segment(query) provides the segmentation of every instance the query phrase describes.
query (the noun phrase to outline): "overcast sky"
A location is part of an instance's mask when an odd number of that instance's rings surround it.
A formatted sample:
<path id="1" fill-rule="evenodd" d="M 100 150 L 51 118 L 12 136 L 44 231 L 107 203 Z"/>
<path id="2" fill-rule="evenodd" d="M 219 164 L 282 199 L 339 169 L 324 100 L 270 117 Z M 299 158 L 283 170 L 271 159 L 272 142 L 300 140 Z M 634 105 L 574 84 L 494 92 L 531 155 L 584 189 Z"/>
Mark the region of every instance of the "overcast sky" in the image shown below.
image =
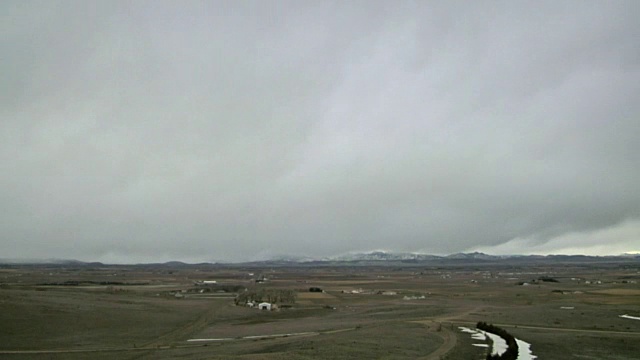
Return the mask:
<path id="1" fill-rule="evenodd" d="M 379 249 L 445 254 L 479 250 L 496 254 L 562 253 L 615 254 L 640 249 L 640 1 L 625 1 L 184 1 L 18 1 L 0 2 L 0 258 L 65 258 L 111 262 L 256 260 L 283 254 L 319 257 Z"/>

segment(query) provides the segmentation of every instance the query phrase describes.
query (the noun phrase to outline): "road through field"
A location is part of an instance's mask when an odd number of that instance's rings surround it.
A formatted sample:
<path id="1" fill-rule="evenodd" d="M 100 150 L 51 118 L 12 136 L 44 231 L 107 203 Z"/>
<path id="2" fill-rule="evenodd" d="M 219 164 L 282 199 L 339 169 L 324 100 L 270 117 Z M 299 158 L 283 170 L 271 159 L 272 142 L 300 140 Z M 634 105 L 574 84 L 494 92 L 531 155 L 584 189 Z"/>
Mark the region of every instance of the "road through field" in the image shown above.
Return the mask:
<path id="1" fill-rule="evenodd" d="M 640 336 L 640 332 L 611 331 L 609 330 L 585 329 L 564 328 L 552 327 L 530 326 L 526 325 L 510 324 L 493 324 L 500 327 L 522 328 L 526 329 L 543 330 L 548 331 L 571 332 L 583 333 L 600 334 L 613 334 L 635 336 Z"/>
<path id="2" fill-rule="evenodd" d="M 208 343 L 222 340 L 227 341 L 242 341 L 280 337 L 281 338 L 296 338 L 321 335 L 322 334 L 331 334 L 356 330 L 356 328 L 346 328 L 330 330 L 319 332 L 307 332 L 284 334 L 272 334 L 254 335 L 235 338 L 215 339 L 195 339 L 187 340 L 188 344 L 162 343 L 155 341 L 144 346 L 138 347 L 106 348 L 80 349 L 52 349 L 30 350 L 0 350 L 0 355 L 19 355 L 30 354 L 37 355 L 73 353 L 85 353 L 124 352 L 139 353 L 140 356 L 144 355 L 150 351 L 154 351 L 171 350 L 185 348 L 206 347 Z M 184 330 L 182 327 L 180 330 Z"/>
<path id="3" fill-rule="evenodd" d="M 420 323 L 427 325 L 430 331 L 436 332 L 443 340 L 443 344 L 437 349 L 433 352 L 424 357 L 418 358 L 421 360 L 439 360 L 456 346 L 457 340 L 457 335 L 446 327 L 442 326 L 442 324 L 438 322 L 433 321 L 429 323 L 422 322 Z"/>
<path id="4" fill-rule="evenodd" d="M 420 358 L 422 360 L 439 360 L 456 346 L 457 342 L 457 335 L 447 327 L 441 325 L 445 322 L 449 324 L 456 319 L 467 315 L 471 313 L 480 311 L 483 307 L 476 307 L 472 308 L 468 308 L 461 312 L 454 314 L 448 315 L 426 320 L 415 320 L 410 322 L 419 323 L 428 326 L 429 331 L 435 331 L 443 340 L 443 344 L 433 352 L 424 357 Z"/>
<path id="5" fill-rule="evenodd" d="M 518 328 L 549 331 L 568 332 L 573 332 L 591 334 L 614 334 L 621 335 L 640 336 L 640 332 L 628 331 L 613 331 L 609 330 L 587 329 L 566 328 L 556 327 L 550 327 L 515 324 L 494 323 L 492 324 L 501 327 Z M 474 325 L 478 322 L 461 319 L 452 321 L 448 320 L 442 320 L 442 324 L 453 325 Z M 426 324 L 435 320 L 417 320 L 412 322 Z"/>
<path id="6" fill-rule="evenodd" d="M 477 321 L 471 321 L 464 319 L 464 316 L 481 311 L 482 307 L 470 308 L 456 314 L 437 317 L 429 319 L 410 321 L 415 323 L 419 323 L 427 326 L 430 331 L 435 331 L 443 340 L 443 344 L 435 351 L 420 359 L 425 360 L 438 360 L 454 348 L 457 342 L 457 334 L 451 331 L 449 327 L 462 324 L 469 325 L 475 325 Z M 537 330 L 565 332 L 571 332 L 600 335 L 605 334 L 625 335 L 635 337 L 640 337 L 640 332 L 631 332 L 589 329 L 581 329 L 552 327 L 536 326 L 517 324 L 500 324 L 496 323 L 494 325 L 506 328 L 519 328 Z"/>

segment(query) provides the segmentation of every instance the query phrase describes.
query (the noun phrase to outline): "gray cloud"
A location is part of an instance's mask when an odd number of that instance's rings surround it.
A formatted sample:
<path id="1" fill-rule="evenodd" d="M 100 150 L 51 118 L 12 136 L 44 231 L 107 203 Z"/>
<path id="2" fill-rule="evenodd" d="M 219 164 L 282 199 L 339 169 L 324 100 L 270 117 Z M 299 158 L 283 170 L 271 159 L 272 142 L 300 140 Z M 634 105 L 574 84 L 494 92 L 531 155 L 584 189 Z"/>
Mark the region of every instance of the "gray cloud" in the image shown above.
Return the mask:
<path id="1" fill-rule="evenodd" d="M 640 174 L 640 100 L 640 24 L 640 6 L 634 1 L 600 2 L 472 3 L 359 2 L 187 2 L 15 2 L 0 4 L 2 69 L 0 75 L 0 252 L 5 257 L 57 257 L 115 261 L 189 260 L 248 260 L 282 253 L 321 256 L 375 248 L 446 253 L 476 249 L 519 252 L 592 251 L 599 237 L 615 249 L 640 250 L 640 193 L 636 184 Z"/>

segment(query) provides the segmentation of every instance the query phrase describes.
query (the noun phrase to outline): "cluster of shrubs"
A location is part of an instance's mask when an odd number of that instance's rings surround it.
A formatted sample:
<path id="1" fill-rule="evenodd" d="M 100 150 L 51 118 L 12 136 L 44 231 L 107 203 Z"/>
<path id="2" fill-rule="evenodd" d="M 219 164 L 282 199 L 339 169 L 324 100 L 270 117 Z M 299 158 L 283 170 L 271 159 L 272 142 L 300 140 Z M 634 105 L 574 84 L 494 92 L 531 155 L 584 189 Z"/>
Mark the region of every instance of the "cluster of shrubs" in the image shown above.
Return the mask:
<path id="1" fill-rule="evenodd" d="M 185 290 L 188 293 L 238 293 L 246 290 L 245 286 L 237 285 L 195 285 L 197 286 Z"/>
<path id="2" fill-rule="evenodd" d="M 505 330 L 496 326 L 482 322 L 478 322 L 476 326 L 479 329 L 487 332 L 492 333 L 501 337 L 506 341 L 507 345 L 507 349 L 504 353 L 500 354 L 492 355 L 490 350 L 486 357 L 486 360 L 516 360 L 518 357 L 518 346 L 516 341 L 514 337 Z"/>
<path id="3" fill-rule="evenodd" d="M 116 281 L 83 281 L 70 280 L 62 282 L 56 282 L 40 283 L 36 285 L 43 286 L 70 286 L 93 285 L 117 285 L 121 286 L 134 285 L 149 285 L 149 282 L 140 282 L 132 283 Z"/>
<path id="4" fill-rule="evenodd" d="M 218 292 L 235 293 L 243 291 L 247 288 L 241 285 L 229 284 L 196 284 L 196 291 L 204 290 L 204 292 Z"/>
<path id="5" fill-rule="evenodd" d="M 235 299 L 235 305 L 241 305 L 251 301 L 254 302 L 265 302 L 280 304 L 291 304 L 295 303 L 297 294 L 296 291 L 287 289 L 258 289 L 260 290 L 240 292 Z"/>

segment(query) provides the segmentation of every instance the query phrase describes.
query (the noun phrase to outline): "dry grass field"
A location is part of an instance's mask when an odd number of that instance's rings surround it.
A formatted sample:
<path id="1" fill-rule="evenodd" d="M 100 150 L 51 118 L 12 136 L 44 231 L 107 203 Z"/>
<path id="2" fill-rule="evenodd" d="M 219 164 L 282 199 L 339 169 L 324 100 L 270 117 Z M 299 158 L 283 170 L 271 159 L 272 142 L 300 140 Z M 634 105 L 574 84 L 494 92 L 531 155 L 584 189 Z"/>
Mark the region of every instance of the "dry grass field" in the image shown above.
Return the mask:
<path id="1" fill-rule="evenodd" d="M 624 314 L 640 317 L 640 265 L 633 263 L 622 266 L 417 266 L 318 267 L 162 266 L 84 266 L 4 265 L 0 270 L 0 358 L 7 359 L 483 359 L 487 349 L 473 346 L 474 340 L 459 330 L 459 326 L 474 326 L 479 320 L 495 324 L 530 344 L 532 352 L 541 359 L 640 359 L 640 321 L 619 317 Z M 235 295 L 248 291 L 295 290 L 296 302 L 281 305 L 277 311 L 258 310 L 234 302 Z M 214 287 L 197 284 L 204 280 L 216 280 Z M 321 288 L 324 292 L 308 292 L 311 287 Z M 268 280 L 256 283 L 258 275 Z"/>

